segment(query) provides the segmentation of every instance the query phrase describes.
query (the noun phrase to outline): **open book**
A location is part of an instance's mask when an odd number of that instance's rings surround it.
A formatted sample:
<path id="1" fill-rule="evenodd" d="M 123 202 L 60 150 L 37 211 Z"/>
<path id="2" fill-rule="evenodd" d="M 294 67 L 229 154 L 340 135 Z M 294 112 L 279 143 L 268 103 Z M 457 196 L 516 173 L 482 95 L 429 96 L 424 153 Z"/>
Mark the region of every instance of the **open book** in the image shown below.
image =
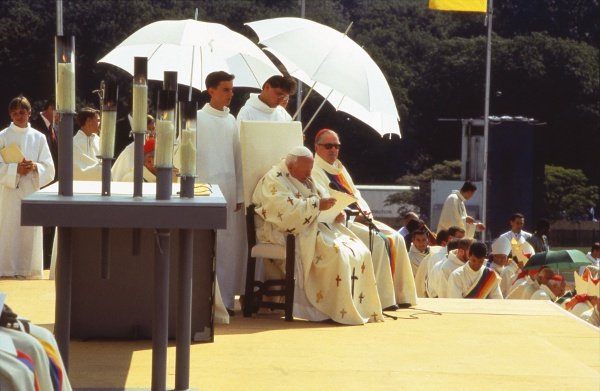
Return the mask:
<path id="1" fill-rule="evenodd" d="M 13 143 L 1 149 L 0 150 L 0 154 L 2 158 L 5 163 L 18 163 L 22 162 L 25 157 L 21 150 L 17 144 Z"/>
<path id="2" fill-rule="evenodd" d="M 336 217 L 348 206 L 358 201 L 357 198 L 352 195 L 342 192 L 331 189 L 329 188 L 330 196 L 336 199 L 335 205 L 331 208 L 327 210 L 321 211 L 318 217 L 318 222 L 329 223 L 333 223 Z"/>

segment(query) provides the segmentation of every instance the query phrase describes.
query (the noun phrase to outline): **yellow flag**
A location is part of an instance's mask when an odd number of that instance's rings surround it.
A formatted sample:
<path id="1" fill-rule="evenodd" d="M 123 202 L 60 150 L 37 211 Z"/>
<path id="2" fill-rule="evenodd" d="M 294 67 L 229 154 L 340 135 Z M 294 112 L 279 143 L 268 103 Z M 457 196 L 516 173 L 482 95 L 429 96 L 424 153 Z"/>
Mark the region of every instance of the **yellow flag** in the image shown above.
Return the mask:
<path id="1" fill-rule="evenodd" d="M 487 0 L 429 0 L 429 8 L 432 9 L 444 11 L 453 11 L 474 12 L 487 13 Z"/>

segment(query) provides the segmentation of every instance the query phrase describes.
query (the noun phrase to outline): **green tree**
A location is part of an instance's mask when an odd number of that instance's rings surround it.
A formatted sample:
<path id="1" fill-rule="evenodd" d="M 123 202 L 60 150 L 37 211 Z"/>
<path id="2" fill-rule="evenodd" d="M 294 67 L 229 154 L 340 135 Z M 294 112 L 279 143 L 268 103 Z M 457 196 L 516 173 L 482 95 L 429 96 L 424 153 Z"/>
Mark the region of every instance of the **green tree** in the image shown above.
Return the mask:
<path id="1" fill-rule="evenodd" d="M 429 211 L 431 200 L 431 180 L 460 180 L 461 166 L 461 161 L 443 161 L 442 163 L 438 163 L 426 169 L 419 174 L 407 174 L 396 180 L 397 185 L 414 186 L 413 190 L 390 195 L 386 201 L 388 205 L 395 204 L 399 204 L 398 214 L 402 216 L 409 211 L 416 211 L 424 221 L 428 222 L 429 218 Z"/>
<path id="2" fill-rule="evenodd" d="M 563 167 L 550 165 L 545 165 L 545 199 L 549 214 L 549 217 L 557 219 L 565 218 L 574 219 L 578 219 L 585 215 L 590 208 L 598 206 L 599 194 L 599 186 L 588 185 L 588 179 L 580 169 L 571 169 Z"/>

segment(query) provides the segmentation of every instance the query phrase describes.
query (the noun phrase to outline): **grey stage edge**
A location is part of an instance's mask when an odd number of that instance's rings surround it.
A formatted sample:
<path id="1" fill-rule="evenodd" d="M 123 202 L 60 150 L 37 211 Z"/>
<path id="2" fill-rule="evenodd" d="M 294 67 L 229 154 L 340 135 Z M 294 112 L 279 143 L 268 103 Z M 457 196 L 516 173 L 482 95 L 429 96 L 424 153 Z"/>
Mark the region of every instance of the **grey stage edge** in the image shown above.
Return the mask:
<path id="1" fill-rule="evenodd" d="M 109 196 L 101 196 L 99 187 L 93 194 L 78 191 L 76 186 L 73 196 L 58 195 L 56 191 L 48 188 L 28 196 L 22 201 L 21 214 L 21 226 L 55 226 L 59 227 L 58 256 L 56 270 L 56 303 L 55 332 L 60 351 L 67 367 L 69 359 L 69 341 L 71 334 L 72 311 L 77 307 L 71 303 L 76 300 L 73 281 L 74 263 L 90 263 L 89 253 L 75 257 L 80 245 L 85 249 L 85 243 L 74 244 L 74 239 L 87 241 L 88 245 L 96 240 L 78 234 L 79 229 L 94 228 L 99 231 L 103 228 L 108 228 L 110 236 L 114 236 L 119 228 L 149 230 L 157 230 L 168 233 L 176 229 L 187 230 L 204 230 L 209 232 L 226 227 L 226 201 L 217 186 L 212 187 L 211 195 L 192 198 L 180 198 L 175 195 L 170 200 L 158 200 L 154 198 L 155 191 L 149 191 L 152 184 L 145 184 L 148 189 L 144 191 L 145 197 L 135 197 L 122 193 Z M 169 290 L 153 293 L 151 267 L 145 270 L 133 270 L 134 273 L 147 273 L 148 300 L 154 296 L 155 306 L 158 301 L 169 296 Z M 154 360 L 166 364 L 166 348 L 153 351 L 153 382 L 155 374 L 164 380 L 166 373 L 154 374 Z M 87 272 L 77 276 L 77 284 L 82 283 L 85 288 L 85 279 L 93 277 Z M 190 316 L 191 306 L 178 313 L 177 317 L 183 319 Z M 100 182 L 80 184 L 86 190 L 100 184 Z M 157 325 L 162 329 L 168 327 L 166 318 Z M 120 262 L 114 258 L 113 250 L 109 248 L 111 256 L 110 263 Z M 102 296 L 109 293 L 97 291 L 92 294 Z M 212 245 L 210 249 L 202 248 L 203 253 L 208 252 L 212 254 Z M 131 291 L 136 291 L 138 287 L 130 286 Z M 113 239 L 111 245 L 120 243 Z M 156 240 L 149 246 L 156 247 Z"/>

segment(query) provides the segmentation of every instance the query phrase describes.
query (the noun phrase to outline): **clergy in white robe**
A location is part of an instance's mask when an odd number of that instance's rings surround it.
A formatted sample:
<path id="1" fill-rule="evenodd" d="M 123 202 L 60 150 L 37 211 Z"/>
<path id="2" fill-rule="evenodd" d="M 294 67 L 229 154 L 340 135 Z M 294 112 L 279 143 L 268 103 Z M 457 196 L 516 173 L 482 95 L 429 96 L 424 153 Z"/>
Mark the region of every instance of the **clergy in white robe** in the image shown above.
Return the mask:
<path id="1" fill-rule="evenodd" d="M 350 175 L 338 158 L 340 147 L 340 142 L 337 133 L 329 129 L 322 129 L 315 137 L 315 164 L 312 174 L 315 181 L 325 188 L 332 188 L 352 195 L 358 199 L 358 205 L 350 208 L 359 209 L 368 216 L 366 217 L 361 214 L 348 224 L 349 229 L 372 249 L 372 256 L 380 299 L 384 308 L 388 308 L 397 304 L 404 306 L 416 305 L 416 291 L 414 278 L 404 239 L 398 231 L 377 220 L 372 219 L 370 208 L 355 185 Z M 370 223 L 376 228 L 369 228 Z"/>
<path id="2" fill-rule="evenodd" d="M 282 104 L 285 104 L 287 98 L 295 92 L 296 84 L 293 79 L 277 75 L 271 77 L 264 83 L 263 88 L 260 94 L 251 93 L 249 98 L 239 112 L 237 116 L 238 126 L 243 120 L 258 121 L 291 121 L 292 119 Z"/>
<path id="3" fill-rule="evenodd" d="M 417 272 L 424 258 L 430 253 L 430 249 L 428 245 L 428 241 L 427 234 L 424 230 L 417 230 L 412 233 L 411 238 L 412 242 L 408 252 L 409 257 L 413 274 L 416 277 Z"/>
<path id="4" fill-rule="evenodd" d="M 469 200 L 474 194 L 477 189 L 475 185 L 468 181 L 463 184 L 460 190 L 453 190 L 444 202 L 437 227 L 437 231 L 446 230 L 453 226 L 455 226 L 465 230 L 465 237 L 469 238 L 473 238 L 476 230 L 482 230 L 486 227 L 480 223 L 476 223 L 474 218 L 468 215 L 466 210 L 465 201 Z"/>
<path id="5" fill-rule="evenodd" d="M 5 161 L 0 155 L 0 276 L 19 276 L 38 279 L 42 277 L 43 265 L 42 242 L 42 227 L 21 226 L 21 200 L 28 195 L 32 194 L 53 180 L 55 171 L 54 165 L 46 139 L 44 135 L 31 127 L 28 121 L 31 114 L 31 106 L 25 97 L 13 98 L 9 105 L 9 112 L 12 122 L 9 127 L 0 132 L 0 149 L 13 145 L 17 145 L 25 158 L 20 162 Z"/>
<path id="6" fill-rule="evenodd" d="M 449 277 L 452 272 L 465 264 L 468 260 L 468 250 L 473 240 L 468 238 L 463 238 L 458 240 L 456 244 L 457 248 L 448 252 L 448 254 L 440 261 L 436 263 L 428 274 L 427 292 L 429 297 L 438 297 L 443 298 L 447 297 L 447 286 Z"/>
<path id="7" fill-rule="evenodd" d="M 199 183 L 217 184 L 227 201 L 227 229 L 217 230 L 216 245 L 216 272 L 222 299 L 227 309 L 234 310 L 234 296 L 243 292 L 247 251 L 243 205 L 243 189 L 239 134 L 235 118 L 229 112 L 228 106 L 233 96 L 233 76 L 225 72 L 213 72 L 206 77 L 207 90 L 212 100 L 197 112 L 197 179 Z"/>
<path id="8" fill-rule="evenodd" d="M 437 263 L 445 258 L 447 254 L 447 248 L 444 246 L 429 246 L 429 253 L 423 258 L 415 275 L 415 283 L 417 295 L 419 297 L 430 297 L 427 293 L 427 286 L 429 282 L 429 274 L 435 265 Z"/>
<path id="9" fill-rule="evenodd" d="M 561 287 L 561 282 L 552 280 L 547 284 L 540 285 L 540 288 L 535 292 L 534 292 L 530 298 L 530 300 L 549 300 L 553 302 L 557 300 L 557 298 L 564 294 L 564 279 L 562 282 L 562 290 Z M 554 277 L 561 276 L 558 275 Z"/>
<path id="10" fill-rule="evenodd" d="M 496 299 L 503 299 L 499 286 L 500 278 L 496 272 L 484 265 L 487 249 L 484 243 L 480 242 L 475 242 L 469 247 L 468 257 L 468 262 L 451 273 L 448 280 L 447 295 L 448 298 Z"/>
<path id="11" fill-rule="evenodd" d="M 548 280 L 554 276 L 554 272 L 550 269 L 544 268 L 541 270 L 531 270 L 523 271 L 518 275 L 509 292 L 507 299 L 529 300 L 534 293 L 540 288 L 540 285 L 545 284 Z"/>
<path id="12" fill-rule="evenodd" d="M 304 146 L 294 148 L 283 161 L 276 165 L 259 181 L 252 198 L 256 206 L 257 238 L 259 242 L 274 243 L 284 245 L 287 233 L 296 234 L 296 288 L 294 302 L 294 316 L 316 321 L 329 318 L 342 324 L 361 324 L 383 320 L 381 304 L 377 290 L 371 257 L 368 249 L 352 232 L 339 222 L 323 223 L 318 221 L 321 210 L 331 209 L 336 200 L 327 197 L 328 191 L 312 181 L 310 176 L 313 165 L 312 153 Z"/>
<path id="13" fill-rule="evenodd" d="M 499 238 L 491 244 L 492 246 L 490 256 L 487 266 L 496 272 L 501 279 L 500 286 L 503 296 L 506 297 L 510 288 L 514 271 L 508 264 L 513 262 L 508 257 L 512 249 L 510 241 L 504 238 Z M 508 281 L 506 284 L 504 280 L 505 277 Z"/>
<path id="14" fill-rule="evenodd" d="M 102 177 L 102 170 L 101 161 L 98 157 L 100 154 L 100 149 L 99 124 L 100 118 L 97 110 L 87 107 L 79 111 L 77 118 L 81 128 L 73 138 L 73 180 L 88 181 L 101 181 Z"/>

